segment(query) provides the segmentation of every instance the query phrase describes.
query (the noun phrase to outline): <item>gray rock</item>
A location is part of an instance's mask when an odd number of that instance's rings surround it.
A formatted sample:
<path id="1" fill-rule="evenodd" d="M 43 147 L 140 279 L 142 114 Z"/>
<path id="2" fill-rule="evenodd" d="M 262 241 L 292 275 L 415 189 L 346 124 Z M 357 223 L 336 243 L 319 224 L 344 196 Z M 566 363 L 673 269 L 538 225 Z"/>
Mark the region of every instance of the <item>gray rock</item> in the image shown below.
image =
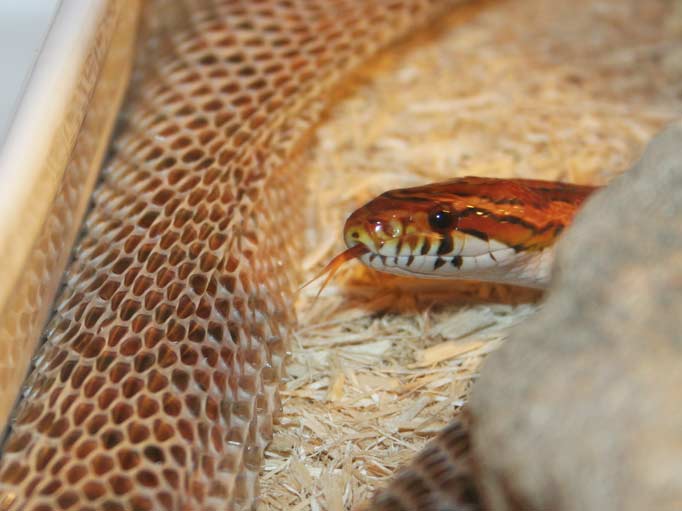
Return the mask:
<path id="1" fill-rule="evenodd" d="M 489 509 L 596 510 L 682 510 L 682 124 L 667 128 L 652 141 L 638 164 L 590 199 L 559 245 L 554 277 L 547 300 L 538 316 L 515 330 L 503 348 L 491 355 L 484 365 L 470 403 L 473 455 L 477 461 L 479 484 Z"/>

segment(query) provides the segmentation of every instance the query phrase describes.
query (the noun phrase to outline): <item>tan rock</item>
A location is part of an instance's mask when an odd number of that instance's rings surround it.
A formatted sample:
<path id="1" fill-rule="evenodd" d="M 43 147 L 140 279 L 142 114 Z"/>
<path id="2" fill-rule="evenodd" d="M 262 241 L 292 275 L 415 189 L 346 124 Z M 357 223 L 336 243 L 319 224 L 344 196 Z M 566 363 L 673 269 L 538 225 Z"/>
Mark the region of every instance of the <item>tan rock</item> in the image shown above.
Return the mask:
<path id="1" fill-rule="evenodd" d="M 682 509 L 682 237 L 682 125 L 667 128 L 651 142 L 639 163 L 590 200 L 560 244 L 553 284 L 544 307 L 537 317 L 516 329 L 506 344 L 486 360 L 471 399 L 473 456 L 478 464 L 478 480 L 489 509 L 504 510 L 516 509 L 658 511 Z"/>

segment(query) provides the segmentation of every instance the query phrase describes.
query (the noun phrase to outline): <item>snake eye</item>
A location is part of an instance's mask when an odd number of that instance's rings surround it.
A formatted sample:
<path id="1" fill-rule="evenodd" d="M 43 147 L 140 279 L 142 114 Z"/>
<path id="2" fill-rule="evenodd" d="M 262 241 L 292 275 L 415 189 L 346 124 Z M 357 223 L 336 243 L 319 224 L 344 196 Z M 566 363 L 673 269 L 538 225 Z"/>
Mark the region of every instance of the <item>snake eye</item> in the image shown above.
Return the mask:
<path id="1" fill-rule="evenodd" d="M 430 226 L 435 230 L 442 230 L 452 228 L 454 224 L 456 219 L 454 214 L 447 210 L 442 209 L 438 209 L 431 212 L 428 218 Z"/>

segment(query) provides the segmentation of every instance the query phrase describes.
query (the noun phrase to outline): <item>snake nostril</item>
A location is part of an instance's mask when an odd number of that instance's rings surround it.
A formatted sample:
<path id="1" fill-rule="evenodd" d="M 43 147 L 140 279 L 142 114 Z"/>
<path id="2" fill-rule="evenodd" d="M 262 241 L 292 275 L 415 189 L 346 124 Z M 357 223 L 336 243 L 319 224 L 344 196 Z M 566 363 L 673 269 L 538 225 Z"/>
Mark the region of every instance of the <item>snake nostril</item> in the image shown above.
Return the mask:
<path id="1" fill-rule="evenodd" d="M 356 226 L 354 227 L 348 228 L 345 230 L 344 237 L 345 242 L 348 247 L 351 247 L 359 244 L 363 244 L 363 232 L 362 228 Z"/>

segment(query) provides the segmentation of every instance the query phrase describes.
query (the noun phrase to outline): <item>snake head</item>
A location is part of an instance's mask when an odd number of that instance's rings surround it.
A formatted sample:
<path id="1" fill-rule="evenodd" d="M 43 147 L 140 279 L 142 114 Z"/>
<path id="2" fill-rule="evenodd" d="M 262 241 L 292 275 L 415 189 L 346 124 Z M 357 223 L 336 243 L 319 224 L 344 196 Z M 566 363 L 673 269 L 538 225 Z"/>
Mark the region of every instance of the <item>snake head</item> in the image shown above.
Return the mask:
<path id="1" fill-rule="evenodd" d="M 546 279 L 551 257 L 550 248 L 582 200 L 591 192 L 592 188 L 531 180 L 466 177 L 419 187 L 392 190 L 384 193 L 353 212 L 345 223 L 344 238 L 347 247 L 364 247 L 364 252 L 357 257 L 366 265 L 384 272 L 419 277 L 493 281 L 535 286 Z"/>
<path id="2" fill-rule="evenodd" d="M 583 201 L 594 191 L 594 187 L 536 180 L 465 177 L 418 187 L 393 190 L 384 193 L 353 212 L 344 225 L 344 239 L 348 249 L 334 258 L 322 273 L 330 277 L 342 263 L 356 258 L 368 266 L 384 272 L 417 277 L 492 281 L 540 288 L 547 282 L 552 255 L 551 247 Z"/>

